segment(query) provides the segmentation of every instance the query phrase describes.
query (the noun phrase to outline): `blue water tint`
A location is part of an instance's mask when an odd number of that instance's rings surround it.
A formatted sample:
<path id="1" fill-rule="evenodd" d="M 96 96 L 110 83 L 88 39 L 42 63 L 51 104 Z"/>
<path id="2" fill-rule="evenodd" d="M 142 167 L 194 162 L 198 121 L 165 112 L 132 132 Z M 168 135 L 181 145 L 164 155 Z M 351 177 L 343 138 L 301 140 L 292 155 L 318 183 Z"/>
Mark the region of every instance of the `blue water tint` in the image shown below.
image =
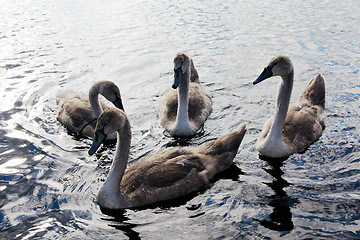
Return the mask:
<path id="1" fill-rule="evenodd" d="M 0 175 L 0 181 L 11 183 L 9 182 L 17 182 L 22 180 L 23 178 L 23 176 L 19 175 Z"/>
<path id="2" fill-rule="evenodd" d="M 11 227 L 11 224 L 8 219 L 6 215 L 3 210 L 0 210 L 0 218 L 1 226 L 0 230 L 6 229 Z"/>

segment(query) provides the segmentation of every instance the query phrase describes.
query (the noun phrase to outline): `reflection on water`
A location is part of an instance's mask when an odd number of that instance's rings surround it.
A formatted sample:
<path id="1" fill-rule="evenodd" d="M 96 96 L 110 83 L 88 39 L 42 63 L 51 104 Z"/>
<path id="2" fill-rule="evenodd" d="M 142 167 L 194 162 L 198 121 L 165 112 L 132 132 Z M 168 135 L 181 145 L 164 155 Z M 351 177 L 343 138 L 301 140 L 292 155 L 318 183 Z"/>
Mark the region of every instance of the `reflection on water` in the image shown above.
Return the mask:
<path id="1" fill-rule="evenodd" d="M 111 216 L 113 218 L 105 217 L 101 219 L 106 222 L 107 222 L 109 226 L 122 231 L 130 239 L 141 239 L 138 232 L 134 231 L 134 228 L 138 225 L 131 223 L 129 223 L 130 219 L 126 216 L 126 210 L 118 210 L 116 211 L 112 210 L 108 210 L 102 209 L 102 212 L 107 215 Z"/>
<path id="2" fill-rule="evenodd" d="M 284 189 L 285 188 L 291 185 L 291 184 L 281 177 L 284 173 L 281 169 L 283 164 L 286 159 L 274 159 L 261 157 L 269 164 L 269 168 L 264 168 L 265 171 L 276 179 L 269 183 L 264 183 L 267 185 L 274 191 L 274 194 L 268 197 L 269 200 L 268 205 L 273 208 L 273 210 L 269 217 L 270 217 L 270 220 L 259 220 L 260 224 L 269 229 L 279 231 L 291 231 L 294 227 L 292 220 L 292 215 L 290 207 L 290 204 L 294 203 L 294 200 L 290 198 L 287 194 Z"/>
<path id="3" fill-rule="evenodd" d="M 68 0 L 47 2 L 24 1 L 3 1 L 0 40 L 0 239 L 107 239 L 111 238 L 176 239 L 233 239 L 316 239 L 321 238 L 358 239 L 360 235 L 360 180 L 360 141 L 359 99 L 360 57 L 358 35 L 360 6 L 356 0 L 344 2 L 326 0 L 322 1 L 219 1 L 186 3 L 175 1 L 89 1 L 85 4 Z M 85 92 L 95 81 L 112 80 L 120 87 L 125 108 L 131 123 L 133 133 L 129 165 L 145 156 L 172 146 L 202 144 L 247 123 L 248 129 L 232 168 L 216 177 L 211 187 L 185 199 L 146 209 L 129 209 L 118 215 L 102 212 L 96 202 L 96 196 L 105 179 L 114 156 L 114 145 L 107 145 L 95 156 L 91 157 L 86 153 L 92 141 L 68 133 L 56 120 L 55 96 L 59 89 L 72 89 Z M 322 137 L 303 154 L 294 154 L 285 161 L 260 160 L 254 146 L 264 123 L 273 113 L 277 84 L 268 82 L 254 89 L 252 82 L 269 59 L 279 54 L 289 55 L 295 65 L 294 99 L 298 97 L 310 79 L 320 72 L 324 75 L 326 83 L 326 128 Z M 185 142 L 175 141 L 164 133 L 155 114 L 155 104 L 160 93 L 172 83 L 173 59 L 176 53 L 184 51 L 192 57 L 202 83 L 212 95 L 213 108 L 200 136 Z"/>

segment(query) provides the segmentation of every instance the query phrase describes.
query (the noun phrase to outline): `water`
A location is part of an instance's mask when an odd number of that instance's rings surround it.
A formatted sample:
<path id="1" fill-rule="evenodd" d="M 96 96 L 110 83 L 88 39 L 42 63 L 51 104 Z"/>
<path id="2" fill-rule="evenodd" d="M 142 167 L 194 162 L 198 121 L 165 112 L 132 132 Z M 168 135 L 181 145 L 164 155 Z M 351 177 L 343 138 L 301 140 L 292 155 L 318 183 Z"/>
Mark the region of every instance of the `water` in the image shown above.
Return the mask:
<path id="1" fill-rule="evenodd" d="M 247 1 L 180 2 L 176 1 L 64 1 L 6 1 L 1 3 L 0 58 L 0 192 L 0 238 L 15 239 L 125 239 L 129 238 L 156 239 L 290 239 L 323 238 L 351 239 L 360 238 L 360 198 L 359 89 L 360 45 L 358 39 L 360 5 L 358 1 Z M 55 94 L 60 89 L 73 89 L 86 92 L 93 82 L 101 80 L 113 80 L 121 89 L 124 105 L 132 125 L 133 135 L 130 162 L 136 161 L 142 156 L 160 151 L 174 141 L 165 136 L 157 118 L 154 107 L 159 94 L 172 81 L 173 57 L 182 50 L 193 58 L 202 82 L 213 97 L 213 110 L 204 127 L 204 135 L 191 141 L 195 146 L 230 131 L 243 122 L 247 123 L 248 131 L 242 143 L 233 168 L 217 178 L 212 187 L 196 195 L 169 206 L 160 206 L 143 210 L 127 210 L 112 216 L 102 213 L 95 201 L 97 193 L 106 177 L 114 152 L 114 145 L 103 147 L 101 153 L 91 157 L 86 154 L 91 142 L 71 135 L 56 120 Z M 280 54 L 289 55 L 295 66 L 295 79 L 292 102 L 299 96 L 310 79 L 320 72 L 326 79 L 326 128 L 322 137 L 303 154 L 294 154 L 281 164 L 260 160 L 254 146 L 266 119 L 272 114 L 278 79 L 268 80 L 257 86 L 251 84 L 271 58 Z"/>

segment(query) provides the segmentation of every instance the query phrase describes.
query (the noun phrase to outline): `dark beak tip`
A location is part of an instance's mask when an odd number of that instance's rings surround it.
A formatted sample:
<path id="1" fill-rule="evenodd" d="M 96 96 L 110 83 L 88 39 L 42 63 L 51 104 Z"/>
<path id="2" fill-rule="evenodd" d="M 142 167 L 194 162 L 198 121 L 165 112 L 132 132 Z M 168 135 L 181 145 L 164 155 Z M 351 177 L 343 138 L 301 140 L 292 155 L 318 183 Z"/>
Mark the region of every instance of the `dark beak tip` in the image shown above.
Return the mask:
<path id="1" fill-rule="evenodd" d="M 91 156 L 95 154 L 98 148 L 98 147 L 92 145 L 88 151 L 88 154 Z"/>
<path id="2" fill-rule="evenodd" d="M 262 79 L 260 80 L 259 78 L 257 79 L 253 82 L 253 85 L 256 85 L 262 81 L 264 80 Z"/>
<path id="3" fill-rule="evenodd" d="M 96 152 L 91 148 L 88 150 L 88 154 L 91 156 Z"/>
<path id="4" fill-rule="evenodd" d="M 123 108 L 122 100 L 119 98 L 117 98 L 113 103 L 115 106 L 116 107 L 124 111 L 124 106 Z"/>
<path id="5" fill-rule="evenodd" d="M 97 130 L 95 133 L 94 137 L 93 142 L 89 150 L 88 149 L 88 153 L 90 156 L 97 152 L 97 151 L 102 143 L 106 138 L 106 135 L 101 131 Z"/>
<path id="6" fill-rule="evenodd" d="M 268 67 L 265 67 L 263 71 L 260 75 L 253 83 L 253 85 L 255 85 L 259 83 L 268 78 L 272 77 L 273 75 L 271 71 Z"/>

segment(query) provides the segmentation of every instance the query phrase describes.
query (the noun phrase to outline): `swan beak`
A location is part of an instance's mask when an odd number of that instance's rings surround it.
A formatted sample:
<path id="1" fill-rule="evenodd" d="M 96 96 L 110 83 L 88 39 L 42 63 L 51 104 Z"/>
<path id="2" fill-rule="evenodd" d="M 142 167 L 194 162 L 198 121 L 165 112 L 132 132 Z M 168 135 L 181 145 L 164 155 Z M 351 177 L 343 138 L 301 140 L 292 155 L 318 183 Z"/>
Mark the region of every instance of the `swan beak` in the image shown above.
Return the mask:
<path id="1" fill-rule="evenodd" d="M 181 79 L 182 71 L 180 66 L 179 68 L 175 69 L 174 70 L 174 82 L 172 86 L 173 89 L 176 89 L 179 85 Z"/>
<path id="2" fill-rule="evenodd" d="M 118 108 L 124 111 L 124 108 L 122 103 L 122 99 L 118 97 L 117 96 L 115 101 L 113 101 L 113 104 Z"/>
<path id="3" fill-rule="evenodd" d="M 97 130 L 94 135 L 94 139 L 92 144 L 88 152 L 89 155 L 93 155 L 98 149 L 103 141 L 105 140 L 106 136 L 106 134 L 104 134 L 103 130 Z"/>
<path id="4" fill-rule="evenodd" d="M 273 76 L 273 74 L 270 68 L 271 67 L 265 67 L 263 71 L 260 75 L 253 83 L 253 85 L 254 85 L 261 82 L 262 81 Z"/>

